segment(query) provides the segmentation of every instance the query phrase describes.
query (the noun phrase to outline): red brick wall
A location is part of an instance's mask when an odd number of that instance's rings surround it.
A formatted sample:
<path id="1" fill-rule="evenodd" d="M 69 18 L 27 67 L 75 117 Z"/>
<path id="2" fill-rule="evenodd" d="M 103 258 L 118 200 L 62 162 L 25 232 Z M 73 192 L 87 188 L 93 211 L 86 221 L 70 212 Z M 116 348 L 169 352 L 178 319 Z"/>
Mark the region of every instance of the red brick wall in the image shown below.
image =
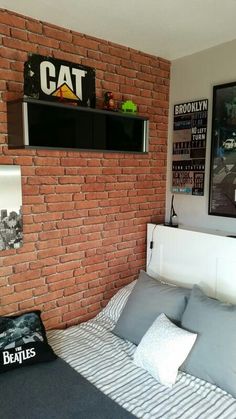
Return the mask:
<path id="1" fill-rule="evenodd" d="M 36 308 L 41 308 L 47 328 L 62 327 L 82 321 L 95 315 L 118 288 L 132 280 L 145 265 L 145 248 L 146 224 L 151 221 L 162 222 L 164 218 L 166 178 L 167 129 L 169 83 L 169 61 L 128 48 L 5 11 L 0 9 L 0 32 L 2 36 L 0 43 L 0 164 L 16 164 L 21 166 L 22 174 L 24 244 L 21 249 L 0 251 L 0 315 Z M 96 85 L 97 107 L 102 107 L 103 95 L 106 90 L 113 90 L 116 101 L 132 99 L 138 104 L 140 113 L 150 118 L 150 152 L 146 155 L 118 153 L 76 152 L 41 150 L 7 150 L 6 100 L 22 96 L 23 86 L 23 65 L 29 52 L 47 55 L 96 68 Z"/>

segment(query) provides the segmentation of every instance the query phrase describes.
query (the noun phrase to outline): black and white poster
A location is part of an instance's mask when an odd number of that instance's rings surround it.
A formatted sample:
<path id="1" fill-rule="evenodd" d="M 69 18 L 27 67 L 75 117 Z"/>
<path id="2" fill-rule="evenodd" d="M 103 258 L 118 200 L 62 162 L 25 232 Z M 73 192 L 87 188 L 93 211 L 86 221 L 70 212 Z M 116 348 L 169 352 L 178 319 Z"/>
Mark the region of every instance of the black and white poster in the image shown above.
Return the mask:
<path id="1" fill-rule="evenodd" d="M 214 86 L 213 95 L 213 108 L 212 131 L 211 158 L 210 183 L 209 200 L 209 214 L 221 216 L 236 217 L 236 82 L 217 86 Z"/>
<path id="2" fill-rule="evenodd" d="M 50 57 L 32 54 L 24 65 L 24 92 L 25 96 L 37 99 L 49 101 L 55 101 L 63 103 L 69 103 L 75 105 L 80 105 L 94 108 L 96 99 L 95 90 L 95 69 L 90 67 Z"/>
<path id="3" fill-rule="evenodd" d="M 173 145 L 172 158 L 172 192 L 200 196 L 204 195 L 205 167 L 206 142 L 207 134 L 208 100 L 209 99 L 202 99 L 204 100 L 192 101 L 175 105 L 174 108 Z"/>
<path id="4" fill-rule="evenodd" d="M 23 243 L 23 234 L 22 211 L 22 203 L 21 180 L 21 171 L 20 166 L 14 165 L 1 165 L 0 168 L 0 250 L 4 250 L 21 247 Z"/>

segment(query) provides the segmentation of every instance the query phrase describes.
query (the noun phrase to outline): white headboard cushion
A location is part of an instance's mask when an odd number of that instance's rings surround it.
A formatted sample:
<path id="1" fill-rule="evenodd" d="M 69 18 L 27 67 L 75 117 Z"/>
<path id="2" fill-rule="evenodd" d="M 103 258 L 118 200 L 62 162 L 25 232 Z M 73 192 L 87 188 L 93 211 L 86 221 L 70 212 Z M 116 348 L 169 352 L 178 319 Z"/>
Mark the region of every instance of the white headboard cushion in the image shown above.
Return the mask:
<path id="1" fill-rule="evenodd" d="M 194 231 L 182 228 L 174 228 L 160 225 L 148 224 L 147 239 L 147 273 L 154 277 L 160 275 L 165 278 L 170 282 L 177 285 L 183 285 L 187 287 L 191 287 L 195 284 L 199 284 L 204 291 L 210 296 L 227 302 L 236 303 L 236 238 L 232 238 L 220 235 L 203 232 Z M 149 248 L 152 241 L 152 249 Z"/>

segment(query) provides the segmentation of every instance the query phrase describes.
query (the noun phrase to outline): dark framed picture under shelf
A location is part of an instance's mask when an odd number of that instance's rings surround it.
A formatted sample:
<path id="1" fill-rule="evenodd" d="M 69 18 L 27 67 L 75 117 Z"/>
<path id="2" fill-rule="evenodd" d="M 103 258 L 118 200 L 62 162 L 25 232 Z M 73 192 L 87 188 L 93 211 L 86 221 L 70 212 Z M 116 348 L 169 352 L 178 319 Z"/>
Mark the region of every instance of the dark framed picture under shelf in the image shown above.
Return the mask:
<path id="1" fill-rule="evenodd" d="M 22 100 L 8 103 L 8 124 L 9 148 L 40 148 L 63 149 L 125 152 L 144 153 L 148 151 L 148 119 L 144 117 L 116 112 L 67 105 L 58 103 L 41 101 L 26 98 Z"/>
<path id="2" fill-rule="evenodd" d="M 236 217 L 236 82 L 214 86 L 213 91 L 213 106 L 212 129 L 211 153 L 210 176 L 209 201 L 209 214 L 213 215 L 229 217 Z"/>

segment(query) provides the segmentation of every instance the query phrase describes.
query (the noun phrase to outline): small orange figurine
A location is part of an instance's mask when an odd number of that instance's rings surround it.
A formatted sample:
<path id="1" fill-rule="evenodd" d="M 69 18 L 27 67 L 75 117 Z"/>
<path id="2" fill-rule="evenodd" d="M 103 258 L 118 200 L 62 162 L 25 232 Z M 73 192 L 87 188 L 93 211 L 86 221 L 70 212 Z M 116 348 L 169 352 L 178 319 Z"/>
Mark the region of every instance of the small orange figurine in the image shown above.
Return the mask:
<path id="1" fill-rule="evenodd" d="M 105 92 L 104 97 L 104 109 L 114 111 L 116 111 L 115 104 L 113 97 L 113 93 L 109 91 L 107 92 Z"/>

